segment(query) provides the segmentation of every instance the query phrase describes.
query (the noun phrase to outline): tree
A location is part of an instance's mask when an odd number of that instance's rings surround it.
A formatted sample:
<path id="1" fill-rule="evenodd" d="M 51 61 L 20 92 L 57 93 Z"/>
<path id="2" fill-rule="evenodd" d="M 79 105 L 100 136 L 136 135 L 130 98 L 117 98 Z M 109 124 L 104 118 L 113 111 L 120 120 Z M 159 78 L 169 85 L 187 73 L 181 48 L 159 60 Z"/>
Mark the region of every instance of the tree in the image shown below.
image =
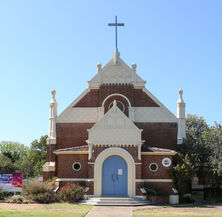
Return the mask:
<path id="1" fill-rule="evenodd" d="M 172 177 L 173 183 L 174 188 L 176 188 L 181 199 L 182 199 L 184 194 L 190 192 L 190 188 L 191 178 L 193 177 L 194 173 L 194 167 L 191 163 L 189 159 L 188 154 L 184 155 L 179 153 L 176 156 L 175 154 L 173 165 L 174 163 L 174 165 L 170 171 L 170 176 Z"/>
<path id="2" fill-rule="evenodd" d="M 202 138 L 205 144 L 208 148 L 210 150 L 209 163 L 212 170 L 213 174 L 214 175 L 218 177 L 222 177 L 222 125 L 217 123 L 214 123 L 216 124 L 207 131 L 203 133 Z"/>
<path id="3" fill-rule="evenodd" d="M 46 161 L 46 143 L 47 135 L 43 136 L 41 136 L 41 138 L 39 140 L 35 139 L 31 144 L 30 151 L 28 157 L 29 160 L 33 168 L 33 174 L 36 175 L 42 175 L 42 168 L 44 164 Z"/>
<path id="4" fill-rule="evenodd" d="M 9 173 L 16 172 L 17 168 L 12 162 L 11 159 L 2 154 L 0 154 L 0 163 L 1 161 L 0 166 L 0 173 Z"/>
<path id="5" fill-rule="evenodd" d="M 203 135 L 209 132 L 210 128 L 207 124 L 203 117 L 199 117 L 195 115 L 188 114 L 187 116 L 186 123 L 186 138 L 183 143 L 180 147 L 178 151 L 184 155 L 187 154 L 191 163 L 193 166 L 196 174 L 199 178 L 204 179 L 209 176 L 210 176 L 211 172 L 212 172 L 209 163 L 209 161 L 211 153 L 211 148 L 207 145 L 206 144 L 204 140 Z"/>
<path id="6" fill-rule="evenodd" d="M 9 158 L 10 158 L 13 163 L 20 160 L 21 162 L 27 156 L 29 148 L 24 145 L 17 142 L 7 141 L 2 141 L 0 144 L 0 153 Z"/>

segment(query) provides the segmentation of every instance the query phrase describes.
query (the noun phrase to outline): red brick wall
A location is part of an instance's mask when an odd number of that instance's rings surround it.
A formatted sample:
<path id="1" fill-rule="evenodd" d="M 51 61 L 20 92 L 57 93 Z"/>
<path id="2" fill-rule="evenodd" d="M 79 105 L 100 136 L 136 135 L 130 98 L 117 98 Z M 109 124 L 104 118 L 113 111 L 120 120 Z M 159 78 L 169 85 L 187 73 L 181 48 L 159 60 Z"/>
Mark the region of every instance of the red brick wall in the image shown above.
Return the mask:
<path id="1" fill-rule="evenodd" d="M 74 107 L 101 107 L 102 103 L 105 98 L 111 94 L 118 93 L 124 95 L 128 98 L 131 103 L 132 106 L 141 107 L 159 107 L 159 105 L 154 102 L 142 89 L 134 89 L 133 85 L 125 84 L 111 84 L 113 85 L 108 84 L 104 84 L 98 89 L 91 89 L 90 92 L 85 95 Z"/>
<path id="2" fill-rule="evenodd" d="M 58 123 L 56 124 L 57 140 L 57 149 L 73 147 L 84 145 L 86 145 L 85 139 L 86 141 L 88 138 L 88 133 L 87 129 L 89 129 L 96 123 Z"/>
<path id="3" fill-rule="evenodd" d="M 162 159 L 166 158 L 166 157 L 171 159 L 172 162 L 172 156 L 162 155 L 142 155 L 141 175 L 142 179 L 171 179 L 168 172 L 171 167 L 164 167 L 162 164 Z M 158 165 L 158 169 L 156 172 L 152 172 L 149 170 L 149 166 L 151 163 L 155 163 Z"/>
<path id="4" fill-rule="evenodd" d="M 143 129 L 142 135 L 142 139 L 145 140 L 145 144 L 143 145 L 157 147 L 162 148 L 166 148 L 176 150 L 177 146 L 177 123 L 140 123 L 136 122 L 135 124 L 139 129 Z"/>
<path id="5" fill-rule="evenodd" d="M 51 144 L 47 145 L 47 152 L 46 161 L 48 162 L 52 161 L 50 162 L 55 162 L 55 154 L 54 156 L 53 151 L 55 151 L 57 146 L 56 144 Z"/>
<path id="6" fill-rule="evenodd" d="M 86 154 L 77 154 L 79 155 L 73 154 L 69 154 L 67 155 L 58 155 L 57 158 L 57 174 L 58 178 L 88 178 L 88 155 Z M 81 169 L 78 171 L 74 171 L 72 167 L 72 164 L 75 162 L 80 162 L 81 166 Z"/>
<path id="7" fill-rule="evenodd" d="M 47 180 L 51 179 L 56 176 L 54 171 L 51 171 L 47 172 L 43 172 L 43 181 L 47 181 Z"/>

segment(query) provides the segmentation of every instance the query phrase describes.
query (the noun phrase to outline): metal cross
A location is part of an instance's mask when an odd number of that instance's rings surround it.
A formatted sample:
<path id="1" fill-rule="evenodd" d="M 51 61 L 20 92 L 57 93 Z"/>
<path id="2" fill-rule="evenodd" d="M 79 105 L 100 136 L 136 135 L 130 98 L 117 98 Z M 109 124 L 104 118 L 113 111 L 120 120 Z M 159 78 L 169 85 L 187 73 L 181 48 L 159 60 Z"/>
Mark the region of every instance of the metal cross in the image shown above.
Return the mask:
<path id="1" fill-rule="evenodd" d="M 117 44 L 117 26 L 124 26 L 124 23 L 117 23 L 117 16 L 115 16 L 115 23 L 109 23 L 108 26 L 115 26 L 115 37 L 116 51 L 116 62 L 117 60 L 118 51 Z"/>

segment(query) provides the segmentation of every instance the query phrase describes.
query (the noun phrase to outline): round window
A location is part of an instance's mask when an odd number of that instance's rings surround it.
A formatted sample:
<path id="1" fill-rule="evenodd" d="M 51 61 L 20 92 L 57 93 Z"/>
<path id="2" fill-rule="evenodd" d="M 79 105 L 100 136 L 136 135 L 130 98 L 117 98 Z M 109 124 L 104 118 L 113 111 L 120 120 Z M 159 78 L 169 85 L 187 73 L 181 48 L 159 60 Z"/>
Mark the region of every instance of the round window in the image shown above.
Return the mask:
<path id="1" fill-rule="evenodd" d="M 74 162 L 72 166 L 73 170 L 75 171 L 79 171 L 81 168 L 81 164 L 78 162 Z"/>
<path id="2" fill-rule="evenodd" d="M 125 109 L 125 108 L 124 104 L 120 101 L 116 101 L 118 109 L 119 108 L 123 113 Z M 112 108 L 113 104 L 113 103 L 112 101 L 108 107 L 108 109 Z"/>
<path id="3" fill-rule="evenodd" d="M 150 171 L 152 172 L 156 172 L 158 169 L 158 165 L 155 163 L 151 163 L 149 166 Z"/>
<path id="4" fill-rule="evenodd" d="M 169 158 L 164 158 L 162 161 L 162 165 L 165 167 L 167 167 L 171 166 L 171 159 Z"/>

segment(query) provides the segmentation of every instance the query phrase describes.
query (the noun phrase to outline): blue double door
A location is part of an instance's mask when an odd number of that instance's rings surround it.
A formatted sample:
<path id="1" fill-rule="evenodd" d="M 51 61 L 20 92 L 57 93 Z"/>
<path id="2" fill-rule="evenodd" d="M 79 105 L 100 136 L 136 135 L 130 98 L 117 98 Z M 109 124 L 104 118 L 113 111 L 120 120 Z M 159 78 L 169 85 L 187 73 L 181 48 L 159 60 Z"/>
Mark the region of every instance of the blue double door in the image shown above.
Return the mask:
<path id="1" fill-rule="evenodd" d="M 127 165 L 125 160 L 119 156 L 115 155 L 109 157 L 104 161 L 102 169 L 102 194 L 105 195 L 120 195 L 124 196 L 127 195 Z"/>

